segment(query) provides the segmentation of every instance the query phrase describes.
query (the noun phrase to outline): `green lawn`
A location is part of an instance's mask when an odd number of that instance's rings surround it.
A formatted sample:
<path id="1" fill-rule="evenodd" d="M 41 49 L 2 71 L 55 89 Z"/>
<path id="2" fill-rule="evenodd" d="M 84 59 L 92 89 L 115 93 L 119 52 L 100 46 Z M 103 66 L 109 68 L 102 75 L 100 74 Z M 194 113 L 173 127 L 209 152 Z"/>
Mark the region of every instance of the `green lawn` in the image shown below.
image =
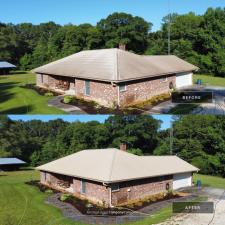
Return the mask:
<path id="1" fill-rule="evenodd" d="M 38 188 L 30 185 L 26 184 L 26 182 L 39 179 L 39 174 L 37 171 L 29 170 L 23 170 L 25 171 L 9 172 L 0 172 L 0 203 L 1 207 L 0 214 L 0 225 L 26 225 L 30 224 L 35 225 L 83 225 L 82 223 L 74 221 L 69 220 L 63 217 L 59 209 L 49 205 L 45 204 L 44 201 L 48 195 L 48 194 L 40 192 Z M 125 224 L 127 225 L 147 225 L 156 224 L 164 221 L 172 216 L 172 207 L 165 207 L 150 217 L 148 217 L 144 220 L 130 223 Z M 194 182 L 198 179 L 202 180 L 203 185 L 209 185 L 213 187 L 221 188 L 225 188 L 225 179 L 209 176 L 198 174 L 194 174 Z M 199 197 L 198 201 L 204 200 Z"/>
<path id="2" fill-rule="evenodd" d="M 225 87 L 225 78 L 217 77 L 215 77 L 207 75 L 203 75 L 197 74 L 198 75 L 194 75 L 194 83 L 196 83 L 197 79 L 201 79 L 203 82 L 203 84 L 207 84 L 215 86 L 221 86 Z"/>
<path id="3" fill-rule="evenodd" d="M 173 108 L 169 110 L 168 114 L 181 115 L 185 114 L 189 114 L 200 105 L 197 104 L 179 104 Z"/>
<path id="4" fill-rule="evenodd" d="M 1 204 L 0 213 L 0 225 L 30 225 L 28 224 L 37 225 L 82 225 L 82 223 L 69 220 L 63 217 L 59 209 L 49 205 L 45 204 L 44 201 L 48 194 L 40 192 L 38 188 L 29 185 L 24 183 L 33 180 L 39 180 L 39 172 L 31 170 L 25 170 L 27 171 L 9 172 L 0 172 L 0 206 Z M 172 207 L 166 207 L 155 214 L 151 217 L 149 217 L 141 221 L 125 224 L 128 225 L 149 225 L 158 223 L 163 221 L 168 218 L 172 215 Z"/>
<path id="5" fill-rule="evenodd" d="M 225 178 L 223 178 L 212 176 L 198 174 L 194 174 L 194 182 L 196 183 L 197 180 L 200 179 L 202 183 L 202 185 L 206 186 L 210 186 L 211 187 L 225 189 Z"/>
<path id="6" fill-rule="evenodd" d="M 33 90 L 25 88 L 24 85 L 29 84 L 35 84 L 35 75 L 28 73 L 19 73 L 17 74 L 2 76 L 0 76 L 0 113 L 3 114 L 64 114 L 64 112 L 54 107 L 50 107 L 46 104 L 51 97 L 42 96 Z"/>

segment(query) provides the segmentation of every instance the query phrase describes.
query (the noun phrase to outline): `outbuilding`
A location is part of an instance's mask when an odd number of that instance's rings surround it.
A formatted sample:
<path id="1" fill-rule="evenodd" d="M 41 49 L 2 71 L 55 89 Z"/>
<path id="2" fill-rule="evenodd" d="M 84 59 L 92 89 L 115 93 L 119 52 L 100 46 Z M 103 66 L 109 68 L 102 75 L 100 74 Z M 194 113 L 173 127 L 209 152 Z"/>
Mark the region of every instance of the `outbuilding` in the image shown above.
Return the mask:
<path id="1" fill-rule="evenodd" d="M 168 192 L 170 190 L 176 190 L 183 187 L 188 187 L 192 185 L 192 173 L 200 170 L 176 156 L 137 156 L 122 150 L 114 149 L 101 149 L 99 150 L 84 150 L 79 152 L 54 161 L 36 168 L 40 171 L 40 182 L 45 185 L 57 190 L 68 192 L 82 199 L 87 199 L 92 202 L 106 205 L 111 207 L 121 204 L 127 203 L 130 201 L 142 199 L 156 194 Z"/>
<path id="2" fill-rule="evenodd" d="M 27 163 L 17 158 L 0 158 L 0 170 L 4 171 L 17 170 L 22 166 L 23 166 Z"/>
<path id="3" fill-rule="evenodd" d="M 64 94 L 72 95 L 89 100 L 93 100 L 104 106 L 121 106 L 147 100 L 155 96 L 171 92 L 175 88 L 181 88 L 192 85 L 193 76 L 193 72 L 199 68 L 173 55 L 161 56 L 155 56 L 139 55 L 120 49 L 115 48 L 113 49 L 90 50 L 80 52 L 38 68 L 34 69 L 37 78 L 36 82 L 37 86 L 55 91 Z"/>
<path id="4" fill-rule="evenodd" d="M 16 69 L 16 66 L 6 61 L 0 60 L 0 75 L 5 75 L 9 74 L 10 70 L 14 69 L 15 67 Z"/>

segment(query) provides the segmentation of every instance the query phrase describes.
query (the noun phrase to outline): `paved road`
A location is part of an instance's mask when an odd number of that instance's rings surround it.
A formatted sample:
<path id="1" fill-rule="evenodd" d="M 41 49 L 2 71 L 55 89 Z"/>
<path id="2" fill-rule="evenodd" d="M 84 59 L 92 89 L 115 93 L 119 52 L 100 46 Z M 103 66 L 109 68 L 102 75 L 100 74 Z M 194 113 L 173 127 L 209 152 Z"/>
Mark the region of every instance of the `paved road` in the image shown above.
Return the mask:
<path id="1" fill-rule="evenodd" d="M 213 214 L 178 214 L 169 219 L 162 223 L 158 224 L 159 225 L 224 225 L 225 223 L 225 190 L 220 189 L 206 188 L 205 188 L 202 193 L 207 196 L 208 196 L 208 201 L 213 201 L 214 203 L 215 213 Z"/>

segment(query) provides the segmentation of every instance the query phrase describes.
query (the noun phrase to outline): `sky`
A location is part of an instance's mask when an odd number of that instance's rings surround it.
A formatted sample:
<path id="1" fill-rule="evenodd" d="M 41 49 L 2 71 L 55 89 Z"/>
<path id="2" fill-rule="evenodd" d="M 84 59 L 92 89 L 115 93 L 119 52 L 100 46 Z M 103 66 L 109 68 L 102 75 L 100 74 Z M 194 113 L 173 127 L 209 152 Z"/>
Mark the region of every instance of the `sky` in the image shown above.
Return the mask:
<path id="1" fill-rule="evenodd" d="M 53 21 L 61 25 L 71 23 L 73 24 L 90 23 L 94 26 L 100 19 L 105 18 L 110 14 L 114 12 L 123 12 L 130 13 L 133 15 L 143 17 L 145 20 L 154 24 L 153 31 L 160 29 L 162 18 L 169 13 L 169 5 L 170 5 L 171 12 L 175 12 L 181 14 L 187 13 L 191 11 L 197 14 L 203 14 L 208 7 L 225 7 L 225 0 L 7 0 L 2 0 L 0 6 L 1 11 L 0 16 L 0 22 L 18 24 L 16 23 L 29 22 L 36 24 L 44 22 Z M 170 4 L 167 3 L 170 1 Z"/>
<path id="2" fill-rule="evenodd" d="M 101 123 L 102 123 L 110 116 L 108 115 L 9 115 L 9 119 L 10 118 L 13 120 L 21 120 L 25 121 L 36 120 L 41 120 L 46 122 L 47 121 L 56 119 L 60 118 L 64 120 L 65 121 L 71 122 L 78 121 L 83 122 L 94 121 L 92 120 L 98 121 Z M 171 115 L 153 115 L 154 118 L 162 121 L 161 127 L 161 131 L 162 130 L 168 129 L 171 125 L 172 117 Z"/>

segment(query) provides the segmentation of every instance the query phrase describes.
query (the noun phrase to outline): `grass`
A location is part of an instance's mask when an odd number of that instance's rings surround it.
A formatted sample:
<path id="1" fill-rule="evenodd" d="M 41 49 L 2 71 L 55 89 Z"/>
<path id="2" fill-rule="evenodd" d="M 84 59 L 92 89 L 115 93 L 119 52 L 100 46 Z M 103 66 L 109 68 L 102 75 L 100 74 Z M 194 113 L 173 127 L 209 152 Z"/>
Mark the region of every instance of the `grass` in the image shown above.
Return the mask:
<path id="1" fill-rule="evenodd" d="M 168 113 L 169 114 L 180 115 L 185 114 L 189 114 L 200 105 L 196 104 L 178 104 L 178 105 L 171 109 L 170 110 Z"/>
<path id="2" fill-rule="evenodd" d="M 44 203 L 44 199 L 48 196 L 48 194 L 40 192 L 38 188 L 26 184 L 24 183 L 32 180 L 36 180 L 40 178 L 38 172 L 31 170 L 25 171 L 0 173 L 0 203 L 1 207 L 0 214 L 0 225 L 16 225 L 14 224 L 23 225 L 29 225 L 27 224 L 38 225 L 81 225 L 81 223 L 71 221 L 63 217 L 59 209 L 51 206 Z"/>
<path id="3" fill-rule="evenodd" d="M 209 186 L 214 188 L 218 188 L 225 189 L 225 178 L 222 178 L 213 176 L 198 174 L 194 174 L 194 182 L 196 183 L 197 180 L 201 180 L 203 186 Z"/>
<path id="4" fill-rule="evenodd" d="M 39 179 L 39 172 L 32 170 L 23 170 L 25 171 L 9 172 L 0 172 L 0 203 L 1 207 L 0 214 L 0 225 L 16 225 L 14 224 L 25 225 L 29 224 L 36 225 L 85 225 L 80 222 L 72 221 L 66 218 L 61 214 L 60 210 L 50 205 L 48 205 L 43 201 L 50 195 L 47 193 L 43 193 L 36 187 L 26 184 L 26 182 Z M 160 210 L 153 215 L 142 220 L 135 222 L 131 222 L 122 225 L 148 225 L 160 223 L 171 217 L 173 215 L 172 210 L 172 206 L 168 206 Z M 208 176 L 199 174 L 194 174 L 194 182 L 198 179 L 202 180 L 203 185 L 208 185 L 212 187 L 219 188 L 225 188 L 225 179 L 217 177 Z M 205 201 L 206 199 L 201 196 L 193 200 L 198 201 Z"/>
<path id="5" fill-rule="evenodd" d="M 37 171 L 29 170 L 23 170 L 25 171 L 9 172 L 0 172 L 0 203 L 1 207 L 0 214 L 0 225 L 29 225 L 27 224 L 38 225 L 83 225 L 81 222 L 71 221 L 63 217 L 59 209 L 49 205 L 45 204 L 44 201 L 49 194 L 41 192 L 37 187 L 31 186 L 24 183 L 30 181 L 39 179 L 39 174 Z M 150 217 L 136 222 L 127 223 L 126 225 L 149 225 L 158 223 L 162 222 L 168 218 L 172 215 L 172 207 L 165 207 Z"/>
<path id="6" fill-rule="evenodd" d="M 54 107 L 48 107 L 48 100 L 53 97 L 42 96 L 33 90 L 23 87 L 27 84 L 35 84 L 35 75 L 33 74 L 21 72 L 18 71 L 17 73 L 10 75 L 0 76 L 0 113 L 3 114 L 64 114 L 65 112 Z"/>
<path id="7" fill-rule="evenodd" d="M 220 86 L 225 87 L 225 78 L 218 77 L 214 77 L 209 75 L 205 75 L 197 74 L 198 75 L 194 75 L 194 83 L 196 83 L 197 79 L 201 79 L 203 81 L 203 85 L 206 84 L 212 85 L 215 86 Z"/>

